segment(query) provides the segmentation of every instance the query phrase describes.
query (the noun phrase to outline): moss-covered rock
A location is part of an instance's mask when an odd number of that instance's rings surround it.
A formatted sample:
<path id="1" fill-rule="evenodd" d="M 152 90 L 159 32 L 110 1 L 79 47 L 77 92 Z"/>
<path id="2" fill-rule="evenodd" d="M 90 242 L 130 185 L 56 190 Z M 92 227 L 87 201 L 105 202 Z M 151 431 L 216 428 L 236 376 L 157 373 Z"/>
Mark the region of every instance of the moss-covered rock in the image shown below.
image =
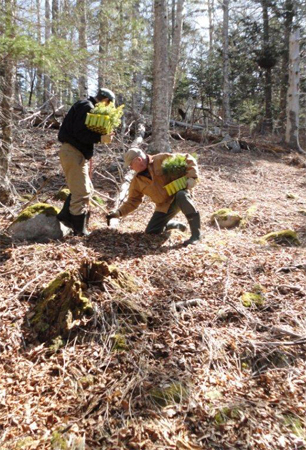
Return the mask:
<path id="1" fill-rule="evenodd" d="M 274 243 L 280 245 L 290 245 L 299 246 L 300 244 L 297 234 L 295 231 L 288 229 L 284 230 L 282 230 L 274 232 L 271 232 L 262 237 L 259 241 L 261 244 Z"/>
<path id="2" fill-rule="evenodd" d="M 63 188 L 56 193 L 54 197 L 56 200 L 65 201 L 68 197 L 70 194 L 70 190 L 67 188 Z"/>
<path id="3" fill-rule="evenodd" d="M 38 203 L 29 206 L 22 211 L 13 223 L 9 226 L 8 231 L 13 240 L 41 242 L 48 242 L 51 240 L 58 240 L 63 238 L 72 231 L 59 221 L 56 216 L 60 210 L 56 207 L 46 203 Z"/>
<path id="4" fill-rule="evenodd" d="M 43 214 L 48 217 L 51 216 L 55 216 L 59 213 L 59 209 L 56 207 L 49 204 L 43 203 L 36 203 L 38 204 L 31 205 L 24 209 L 18 216 L 14 221 L 13 223 L 17 223 L 25 221 L 30 219 L 39 214 Z"/>
<path id="5" fill-rule="evenodd" d="M 232 210 L 228 208 L 223 208 L 213 213 L 210 220 L 212 225 L 215 225 L 216 221 L 221 230 L 223 228 L 232 228 L 239 225 L 242 219 L 242 218 L 239 213 Z"/>
<path id="6" fill-rule="evenodd" d="M 168 405 L 176 403 L 182 403 L 188 396 L 188 391 L 186 387 L 182 383 L 178 382 L 173 382 L 169 384 L 162 387 L 158 387 L 154 388 L 149 392 L 149 396 L 153 402 L 157 404 L 162 407 L 168 406 Z"/>
<path id="7" fill-rule="evenodd" d="M 250 307 L 254 305 L 257 307 L 262 307 L 265 303 L 265 290 L 262 285 L 258 284 L 254 284 L 251 292 L 245 292 L 241 295 L 240 299 L 242 304 L 246 307 Z"/>
<path id="8" fill-rule="evenodd" d="M 246 307 L 251 307 L 252 305 L 259 306 L 263 306 L 265 301 L 265 300 L 264 296 L 260 293 L 246 292 L 244 292 L 241 297 L 241 303 Z"/>

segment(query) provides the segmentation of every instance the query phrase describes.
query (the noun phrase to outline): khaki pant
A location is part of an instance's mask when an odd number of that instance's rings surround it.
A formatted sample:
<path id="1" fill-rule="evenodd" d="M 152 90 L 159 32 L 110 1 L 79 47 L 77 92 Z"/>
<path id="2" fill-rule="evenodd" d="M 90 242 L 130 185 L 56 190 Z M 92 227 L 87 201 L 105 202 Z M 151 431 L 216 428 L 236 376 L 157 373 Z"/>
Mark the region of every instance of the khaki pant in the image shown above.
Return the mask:
<path id="1" fill-rule="evenodd" d="M 65 176 L 68 187 L 71 193 L 70 213 L 74 215 L 79 215 L 88 212 L 90 199 L 93 192 L 93 186 L 89 174 L 89 161 L 85 159 L 82 153 L 70 144 L 65 143 L 61 146 L 59 154 L 61 163 Z"/>

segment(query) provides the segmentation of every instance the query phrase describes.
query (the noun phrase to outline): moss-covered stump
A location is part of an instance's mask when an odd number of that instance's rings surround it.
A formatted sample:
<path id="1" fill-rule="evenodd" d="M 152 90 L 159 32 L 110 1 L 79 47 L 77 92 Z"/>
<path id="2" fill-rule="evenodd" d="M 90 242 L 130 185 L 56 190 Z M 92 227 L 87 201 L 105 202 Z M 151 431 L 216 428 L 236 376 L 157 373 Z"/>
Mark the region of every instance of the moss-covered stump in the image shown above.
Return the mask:
<path id="1" fill-rule="evenodd" d="M 24 209 L 14 221 L 9 228 L 8 231 L 14 240 L 22 240 L 40 242 L 47 242 L 47 241 L 60 239 L 67 235 L 70 231 L 67 227 L 60 223 L 56 217 L 60 209 L 52 205 L 44 203 L 37 203 Z"/>
<path id="2" fill-rule="evenodd" d="M 177 403 L 178 404 L 183 402 L 188 396 L 188 391 L 186 387 L 182 383 L 178 382 L 173 382 L 169 384 L 161 387 L 157 387 L 150 390 L 149 395 L 150 399 L 156 404 L 162 407 Z"/>
<path id="3" fill-rule="evenodd" d="M 56 200 L 65 201 L 68 197 L 70 194 L 70 190 L 67 188 L 63 188 L 56 193 L 54 197 Z"/>
<path id="4" fill-rule="evenodd" d="M 56 278 L 42 291 L 34 311 L 34 315 L 31 320 L 31 324 L 38 335 L 38 338 L 43 341 L 47 341 L 61 335 L 64 339 L 68 338 L 69 334 L 75 327 L 80 325 L 84 320 L 84 318 L 89 316 L 94 312 L 90 301 L 82 292 L 87 288 L 86 284 L 81 281 L 78 271 L 63 272 Z"/>
<path id="5" fill-rule="evenodd" d="M 132 278 L 119 270 L 114 265 L 109 265 L 105 262 L 94 262 L 86 260 L 82 262 L 80 269 L 64 272 L 60 274 L 45 288 L 40 292 L 31 323 L 38 336 L 41 341 L 53 341 L 53 345 L 57 344 L 56 338 L 60 337 L 66 340 L 80 326 L 86 323 L 93 312 L 93 307 L 87 293 L 89 285 L 95 284 L 103 292 L 106 286 L 114 291 L 132 292 L 138 288 Z M 144 312 L 131 302 L 124 300 L 116 299 L 113 304 L 117 306 L 118 311 L 129 315 L 129 317 L 137 318 L 137 322 L 146 322 L 146 316 Z M 57 352 L 57 347 L 53 349 Z"/>
<path id="6" fill-rule="evenodd" d="M 225 228 L 229 229 L 239 225 L 242 219 L 238 212 L 236 212 L 228 208 L 223 208 L 213 213 L 210 220 L 211 224 L 215 225 L 217 221 L 218 226 L 222 229 Z"/>
<path id="7" fill-rule="evenodd" d="M 121 271 L 114 265 L 110 265 L 103 261 L 101 262 L 94 262 L 84 261 L 80 268 L 80 272 L 84 279 L 88 280 L 91 283 L 99 284 L 103 286 L 105 282 L 109 285 L 116 289 L 122 289 L 128 292 L 134 292 L 138 289 L 133 278 L 129 275 Z"/>
<path id="8" fill-rule="evenodd" d="M 297 234 L 295 231 L 287 229 L 288 230 L 283 230 L 269 233 L 262 237 L 259 241 L 260 243 L 264 245 L 270 243 L 272 243 L 280 245 L 284 245 L 299 246 L 300 244 Z"/>

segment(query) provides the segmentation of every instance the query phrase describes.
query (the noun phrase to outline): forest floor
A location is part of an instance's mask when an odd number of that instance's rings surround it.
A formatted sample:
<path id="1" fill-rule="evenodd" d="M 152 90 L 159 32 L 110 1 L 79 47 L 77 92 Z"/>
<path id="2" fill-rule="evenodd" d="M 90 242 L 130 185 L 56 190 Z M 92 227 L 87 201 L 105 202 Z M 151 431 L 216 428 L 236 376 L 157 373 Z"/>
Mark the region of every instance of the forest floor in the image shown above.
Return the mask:
<path id="1" fill-rule="evenodd" d="M 306 449 L 306 354 L 306 275 L 306 166 L 296 154 L 275 151 L 262 140 L 254 149 L 237 153 L 184 141 L 173 141 L 174 151 L 197 153 L 202 178 L 193 193 L 201 215 L 203 239 L 199 245 L 185 248 L 181 244 L 190 234 L 173 231 L 168 235 L 149 237 L 143 233 L 154 206 L 146 200 L 138 210 L 120 222 L 118 229 L 107 228 L 104 211 L 94 207 L 90 224 L 91 235 L 86 238 L 69 236 L 62 241 L 46 243 L 13 243 L 2 234 L 0 263 L 1 313 L 0 338 L 0 450 L 27 449 L 85 449 L 91 450 L 160 449 L 213 450 L 240 449 L 249 450 Z M 120 288 L 87 286 L 87 292 L 96 314 L 77 325 L 77 334 L 58 349 L 38 340 L 30 325 L 30 319 L 39 292 L 62 271 L 78 269 L 84 260 L 112 263 L 133 277 L 137 287 L 133 292 Z M 53 195 L 65 184 L 58 162 L 58 145 L 55 131 L 19 130 L 12 163 L 12 180 L 20 196 L 25 197 L 43 185 L 35 200 L 47 201 L 60 207 Z M 94 161 L 94 187 L 107 202 L 105 208 L 111 208 L 119 186 L 114 159 L 121 159 L 120 150 L 106 151 L 101 147 Z M 210 224 L 211 213 L 225 207 L 238 211 L 244 219 L 242 226 L 229 230 Z M 285 229 L 296 230 L 301 245 L 259 243 L 259 239 L 267 233 Z M 19 200 L 13 207 L 2 208 L 0 221 L 2 233 L 25 204 Z M 244 292 L 259 292 L 262 302 L 245 307 L 240 299 Z M 134 305 L 132 309 L 123 309 L 124 300 Z"/>

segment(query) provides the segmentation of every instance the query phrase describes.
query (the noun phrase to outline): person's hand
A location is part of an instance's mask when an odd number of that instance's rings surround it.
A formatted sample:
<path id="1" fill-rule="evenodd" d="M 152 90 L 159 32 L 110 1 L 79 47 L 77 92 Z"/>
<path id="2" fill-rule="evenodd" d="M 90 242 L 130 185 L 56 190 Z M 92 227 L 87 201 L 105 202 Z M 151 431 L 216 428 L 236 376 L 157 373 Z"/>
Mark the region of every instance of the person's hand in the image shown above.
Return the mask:
<path id="1" fill-rule="evenodd" d="M 188 178 L 187 181 L 187 189 L 190 190 L 195 187 L 195 186 L 197 182 L 197 180 L 193 178 Z"/>
<path id="2" fill-rule="evenodd" d="M 112 134 L 106 134 L 101 136 L 101 143 L 106 144 L 107 144 L 111 143 L 114 136 L 114 133 L 110 133 Z"/>
<path id="3" fill-rule="evenodd" d="M 110 220 L 116 218 L 120 218 L 121 216 L 121 214 L 119 210 L 114 210 L 116 211 L 110 211 L 106 216 L 107 224 L 109 227 L 110 223 Z"/>

